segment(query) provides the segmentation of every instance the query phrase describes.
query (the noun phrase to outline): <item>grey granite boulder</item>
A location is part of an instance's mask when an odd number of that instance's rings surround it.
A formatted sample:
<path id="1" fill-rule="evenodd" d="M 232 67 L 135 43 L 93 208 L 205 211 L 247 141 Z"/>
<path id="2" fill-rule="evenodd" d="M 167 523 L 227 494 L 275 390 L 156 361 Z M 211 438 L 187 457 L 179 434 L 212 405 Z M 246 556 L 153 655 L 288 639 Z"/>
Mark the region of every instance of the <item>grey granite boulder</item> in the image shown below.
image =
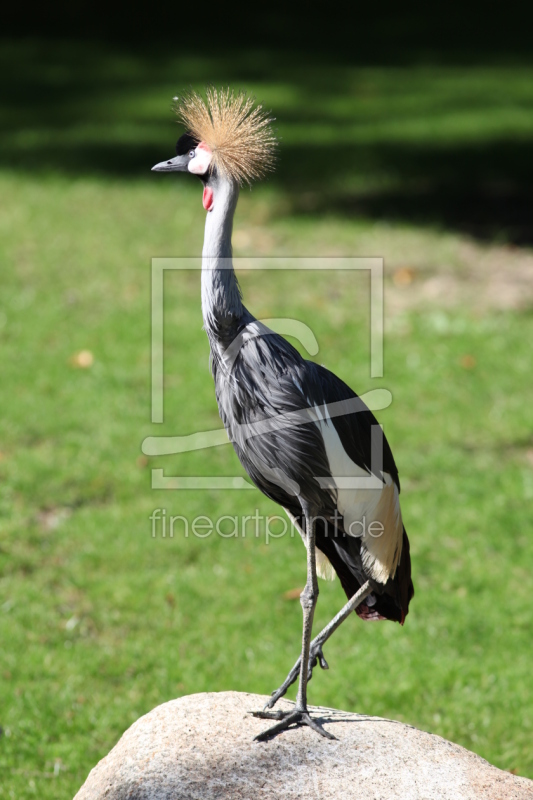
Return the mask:
<path id="1" fill-rule="evenodd" d="M 190 695 L 163 704 L 135 722 L 106 757 L 93 770 L 74 800 L 229 800 L 271 800 L 275 798 L 321 800 L 396 800 L 520 800 L 533 799 L 533 782 L 497 769 L 478 756 L 439 737 L 398 722 L 322 708 L 311 709 L 314 717 L 338 738 L 334 741 L 324 739 L 306 727 L 292 729 L 267 742 L 257 744 L 252 738 L 271 723 L 249 716 L 248 711 L 262 708 L 267 698 L 250 694 L 226 692 Z M 281 701 L 278 706 L 290 709 L 289 702 Z"/>

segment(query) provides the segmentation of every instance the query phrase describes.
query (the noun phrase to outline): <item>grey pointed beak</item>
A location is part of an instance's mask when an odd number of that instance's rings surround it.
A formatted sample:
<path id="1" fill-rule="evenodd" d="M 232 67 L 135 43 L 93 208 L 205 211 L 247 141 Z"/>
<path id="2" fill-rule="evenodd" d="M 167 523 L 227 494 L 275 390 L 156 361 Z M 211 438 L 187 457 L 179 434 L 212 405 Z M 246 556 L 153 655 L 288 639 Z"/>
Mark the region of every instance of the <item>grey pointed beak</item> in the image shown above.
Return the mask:
<path id="1" fill-rule="evenodd" d="M 189 155 L 180 155 L 166 161 L 161 162 L 152 167 L 152 171 L 166 172 L 169 171 L 188 171 Z"/>

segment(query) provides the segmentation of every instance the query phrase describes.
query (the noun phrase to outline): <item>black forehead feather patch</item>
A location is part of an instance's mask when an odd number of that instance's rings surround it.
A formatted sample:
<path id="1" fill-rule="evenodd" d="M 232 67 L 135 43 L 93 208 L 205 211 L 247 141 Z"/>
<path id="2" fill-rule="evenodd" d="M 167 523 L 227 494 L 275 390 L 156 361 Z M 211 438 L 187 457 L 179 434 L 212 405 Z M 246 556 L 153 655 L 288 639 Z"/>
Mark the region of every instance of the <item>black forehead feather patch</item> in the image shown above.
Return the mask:
<path id="1" fill-rule="evenodd" d="M 187 132 L 181 136 L 178 140 L 176 144 L 176 153 L 178 156 L 187 154 L 191 149 L 195 149 L 199 142 L 191 134 Z"/>

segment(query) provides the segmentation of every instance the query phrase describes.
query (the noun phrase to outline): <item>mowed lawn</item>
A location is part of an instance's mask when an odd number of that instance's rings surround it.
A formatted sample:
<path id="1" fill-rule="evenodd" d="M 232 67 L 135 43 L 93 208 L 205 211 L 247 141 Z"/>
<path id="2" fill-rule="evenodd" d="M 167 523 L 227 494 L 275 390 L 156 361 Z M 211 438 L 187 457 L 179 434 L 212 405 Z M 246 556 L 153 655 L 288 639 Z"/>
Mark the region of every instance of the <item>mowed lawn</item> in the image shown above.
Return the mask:
<path id="1" fill-rule="evenodd" d="M 239 476 L 244 474 L 230 446 L 147 460 L 140 448 L 146 436 L 186 434 L 220 427 L 201 319 L 198 272 L 172 272 L 165 277 L 165 423 L 151 424 L 150 259 L 156 256 L 191 256 L 201 252 L 204 216 L 199 185 L 183 176 L 91 177 L 89 168 L 63 178 L 50 172 L 33 176 L 24 170 L 1 174 L 0 430 L 0 797 L 70 799 L 91 769 L 135 719 L 166 700 L 194 692 L 236 690 L 268 694 L 280 684 L 298 654 L 301 632 L 301 605 L 285 596 L 305 582 L 305 554 L 298 536 L 266 540 L 264 524 L 237 537 L 185 535 L 178 523 L 174 537 L 152 536 L 151 514 L 156 508 L 187 519 L 231 517 L 279 515 L 279 509 L 256 491 L 167 491 L 151 489 L 151 468 L 163 469 L 165 475 Z M 528 306 L 506 310 L 436 297 L 429 304 L 409 302 L 426 280 L 444 271 L 459 278 L 469 269 L 463 251 L 489 257 L 492 249 L 438 228 L 374 221 L 340 209 L 320 210 L 316 192 L 292 194 L 275 181 L 242 194 L 235 227 L 235 255 L 384 255 L 386 266 L 385 376 L 369 378 L 369 282 L 365 273 L 248 270 L 240 276 L 246 303 L 256 316 L 294 318 L 311 327 L 321 349 L 314 358 L 336 372 L 360 393 L 379 387 L 392 391 L 393 405 L 377 414 L 393 447 L 402 480 L 402 509 L 410 538 L 416 594 L 405 626 L 346 621 L 325 649 L 331 670 L 314 674 L 309 702 L 402 720 L 464 745 L 501 767 L 533 778 L 531 658 L 533 447 L 530 369 L 533 316 Z M 345 601 L 339 583 L 321 583 L 315 626 L 318 631 Z M 168 149 L 152 153 L 146 166 L 171 154 L 174 128 L 168 128 Z M 412 136 L 424 105 L 413 103 Z M 277 87 L 281 105 L 290 106 L 291 94 Z M 511 122 L 526 131 L 525 114 Z M 463 131 L 474 110 L 462 117 Z M 232 532 L 229 518 L 220 530 Z"/>

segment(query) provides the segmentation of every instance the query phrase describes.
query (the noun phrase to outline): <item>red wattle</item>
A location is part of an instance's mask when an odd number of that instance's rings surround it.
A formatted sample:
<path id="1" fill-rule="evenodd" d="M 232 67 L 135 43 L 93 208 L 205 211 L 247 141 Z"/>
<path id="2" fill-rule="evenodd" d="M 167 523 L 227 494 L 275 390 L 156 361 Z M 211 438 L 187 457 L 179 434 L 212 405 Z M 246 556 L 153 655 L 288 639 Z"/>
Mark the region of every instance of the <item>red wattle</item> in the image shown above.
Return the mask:
<path id="1" fill-rule="evenodd" d="M 203 194 L 203 206 L 206 211 L 210 211 L 213 205 L 213 189 L 206 187 L 204 187 Z"/>

